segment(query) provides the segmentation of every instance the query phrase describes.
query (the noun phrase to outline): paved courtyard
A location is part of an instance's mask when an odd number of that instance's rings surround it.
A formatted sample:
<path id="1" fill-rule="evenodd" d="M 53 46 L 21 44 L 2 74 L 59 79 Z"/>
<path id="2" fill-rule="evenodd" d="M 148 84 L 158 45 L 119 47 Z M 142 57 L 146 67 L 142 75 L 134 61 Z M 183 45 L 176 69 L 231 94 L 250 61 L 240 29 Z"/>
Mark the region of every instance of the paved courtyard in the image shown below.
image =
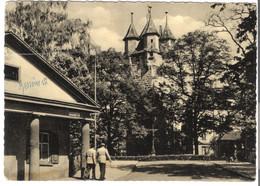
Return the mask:
<path id="1" fill-rule="evenodd" d="M 107 163 L 106 176 L 106 181 L 213 181 L 236 182 L 253 181 L 256 177 L 256 166 L 246 162 L 240 163 L 227 163 L 223 161 L 157 161 L 140 162 L 136 161 L 112 161 L 112 163 Z M 72 178 L 58 179 L 65 181 L 83 181 L 80 177 L 80 171 L 78 171 L 76 175 Z M 96 175 L 99 179 L 99 167 L 97 164 L 96 171 Z M 90 180 L 91 182 L 97 180 Z"/>
<path id="2" fill-rule="evenodd" d="M 244 176 L 235 172 L 235 169 L 238 169 L 239 165 L 232 165 L 235 167 L 233 171 L 229 170 L 224 167 L 225 163 L 223 161 L 221 166 L 220 162 L 191 161 L 190 161 L 157 161 L 153 162 L 139 162 L 133 171 L 129 174 L 125 176 L 118 179 L 118 180 L 125 181 L 129 180 L 142 181 L 148 180 L 151 181 L 233 181 L 231 182 L 238 181 L 252 181 L 253 179 L 248 176 Z M 242 171 L 245 167 L 246 172 L 247 171 L 251 170 L 251 174 L 255 174 L 255 171 L 252 170 L 252 167 L 248 167 L 249 163 L 240 168 Z"/>

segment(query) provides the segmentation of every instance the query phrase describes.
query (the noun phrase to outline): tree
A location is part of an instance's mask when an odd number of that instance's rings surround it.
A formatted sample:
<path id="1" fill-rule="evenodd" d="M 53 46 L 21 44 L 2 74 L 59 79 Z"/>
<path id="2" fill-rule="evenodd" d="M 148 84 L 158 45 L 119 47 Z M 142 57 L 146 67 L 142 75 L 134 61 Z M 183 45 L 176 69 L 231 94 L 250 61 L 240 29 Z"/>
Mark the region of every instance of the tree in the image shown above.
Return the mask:
<path id="1" fill-rule="evenodd" d="M 89 68 L 93 73 L 95 60 L 97 64 L 97 100 L 101 107 L 101 111 L 98 117 L 98 123 L 99 123 L 97 131 L 99 138 L 98 140 L 106 143 L 108 148 L 109 152 L 114 155 L 120 155 L 120 144 L 125 143 L 128 135 L 130 132 L 136 134 L 136 136 L 141 135 L 136 131 L 141 131 L 136 120 L 136 109 L 135 105 L 139 96 L 138 91 L 138 85 L 134 84 L 131 77 L 131 71 L 130 66 L 128 62 L 120 52 L 117 52 L 111 48 L 107 51 L 99 52 L 96 56 L 90 56 L 88 69 Z"/>
<path id="2" fill-rule="evenodd" d="M 166 57 L 166 62 L 159 70 L 159 75 L 163 76 L 166 80 L 162 88 L 166 87 L 170 90 L 168 95 L 176 100 L 175 109 L 179 111 L 175 113 L 175 117 L 180 123 L 185 124 L 183 128 L 186 128 L 186 134 L 194 145 L 195 147 L 195 154 L 198 154 L 198 137 L 203 134 L 209 129 L 213 129 L 215 125 L 211 110 L 216 108 L 216 96 L 217 90 L 215 86 L 218 84 L 221 89 L 220 80 L 221 76 L 226 70 L 226 66 L 229 61 L 229 49 L 225 40 L 218 38 L 215 34 L 197 30 L 197 31 L 186 34 L 176 42 L 174 50 L 169 52 Z"/>
<path id="3" fill-rule="evenodd" d="M 6 13 L 5 22 L 6 26 L 5 30 L 14 32 L 16 34 L 34 49 L 43 57 L 55 67 L 59 70 L 84 91 L 88 94 L 92 87 L 91 83 L 93 83 L 93 78 L 89 76 L 89 71 L 86 64 L 90 48 L 91 50 L 92 45 L 90 41 L 90 36 L 88 31 L 91 25 L 91 20 L 84 23 L 79 19 L 74 20 L 72 19 L 68 19 L 66 12 L 67 2 L 16 2 L 16 8 Z"/>
<path id="4" fill-rule="evenodd" d="M 226 91 L 233 95 L 233 103 L 232 122 L 236 127 L 241 129 L 245 135 L 249 133 L 245 131 L 251 131 L 250 136 L 256 136 L 256 120 L 255 116 L 256 110 L 256 57 L 256 19 L 257 21 L 256 12 L 256 4 L 227 4 L 217 3 L 212 6 L 212 14 L 206 22 L 206 25 L 213 27 L 218 32 L 223 32 L 228 34 L 237 48 L 237 53 L 234 58 L 234 63 L 228 66 L 228 70 L 223 77 L 223 81 L 227 83 Z M 255 146 L 255 140 L 251 140 L 252 146 Z"/>

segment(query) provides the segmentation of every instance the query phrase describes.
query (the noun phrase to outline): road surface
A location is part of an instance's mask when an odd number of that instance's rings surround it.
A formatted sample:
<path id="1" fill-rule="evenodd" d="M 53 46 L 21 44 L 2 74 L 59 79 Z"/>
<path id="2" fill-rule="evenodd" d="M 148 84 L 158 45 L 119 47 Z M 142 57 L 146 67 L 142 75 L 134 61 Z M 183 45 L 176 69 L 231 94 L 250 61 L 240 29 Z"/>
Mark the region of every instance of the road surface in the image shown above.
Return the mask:
<path id="1" fill-rule="evenodd" d="M 127 175 L 116 180 L 121 181 L 131 181 L 129 180 L 138 181 L 229 181 L 233 181 L 231 182 L 238 181 L 249 181 L 241 176 L 235 173 L 226 170 L 209 162 L 199 161 L 156 161 L 154 162 L 138 162 L 137 166 L 133 170 L 132 172 Z"/>

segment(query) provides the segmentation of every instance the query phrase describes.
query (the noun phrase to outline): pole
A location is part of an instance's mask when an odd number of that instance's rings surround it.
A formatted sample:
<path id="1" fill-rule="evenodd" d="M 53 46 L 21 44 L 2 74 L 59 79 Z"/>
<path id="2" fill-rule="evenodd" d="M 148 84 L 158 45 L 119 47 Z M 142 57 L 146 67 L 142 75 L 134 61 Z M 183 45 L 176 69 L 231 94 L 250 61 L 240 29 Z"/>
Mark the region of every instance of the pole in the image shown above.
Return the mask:
<path id="1" fill-rule="evenodd" d="M 96 53 L 95 60 L 95 69 L 94 82 L 95 80 L 94 85 L 94 101 L 96 102 L 97 101 L 96 88 L 96 58 L 97 54 Z M 97 149 L 96 134 L 96 112 L 94 115 L 94 121 L 95 119 L 94 124 L 94 143 L 95 151 Z"/>
<path id="2" fill-rule="evenodd" d="M 151 155 L 154 156 L 156 155 L 155 148 L 155 143 L 154 145 L 155 141 L 155 136 L 154 131 L 155 133 L 154 124 L 154 123 L 156 119 L 156 116 L 155 119 L 153 123 L 152 124 L 152 144 Z"/>

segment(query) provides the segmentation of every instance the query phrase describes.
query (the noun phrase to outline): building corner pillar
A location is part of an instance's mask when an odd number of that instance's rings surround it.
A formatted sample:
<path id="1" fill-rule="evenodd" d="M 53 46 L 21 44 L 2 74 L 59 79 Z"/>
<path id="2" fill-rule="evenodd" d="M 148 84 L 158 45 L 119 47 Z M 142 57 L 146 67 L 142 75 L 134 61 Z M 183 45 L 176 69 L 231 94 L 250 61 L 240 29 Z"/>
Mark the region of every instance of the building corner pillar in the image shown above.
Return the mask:
<path id="1" fill-rule="evenodd" d="M 39 163 L 40 159 L 39 148 L 39 124 L 40 126 L 39 118 L 36 118 L 32 120 L 30 124 L 30 153 L 29 170 L 29 180 L 39 180 L 40 178 L 40 168 Z"/>
<path id="2" fill-rule="evenodd" d="M 81 164 L 81 178 L 83 178 L 85 169 L 86 167 L 86 153 L 87 151 L 90 147 L 90 128 L 89 124 L 85 124 L 82 128 L 82 147 Z"/>

